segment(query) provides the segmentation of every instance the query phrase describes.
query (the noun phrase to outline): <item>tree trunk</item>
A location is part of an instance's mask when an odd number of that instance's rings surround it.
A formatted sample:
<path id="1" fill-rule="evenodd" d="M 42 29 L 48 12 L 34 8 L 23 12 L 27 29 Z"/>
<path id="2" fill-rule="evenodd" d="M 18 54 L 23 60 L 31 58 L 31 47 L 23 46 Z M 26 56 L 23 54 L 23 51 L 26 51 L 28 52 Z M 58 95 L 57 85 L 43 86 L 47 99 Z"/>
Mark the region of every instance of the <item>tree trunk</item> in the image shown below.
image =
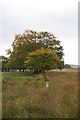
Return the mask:
<path id="1" fill-rule="evenodd" d="M 42 73 L 42 70 L 40 70 L 40 73 Z"/>
<path id="2" fill-rule="evenodd" d="M 21 72 L 21 69 L 19 69 L 19 72 Z"/>
<path id="3" fill-rule="evenodd" d="M 9 73 L 9 69 L 8 67 L 8 71 Z"/>
<path id="4" fill-rule="evenodd" d="M 40 72 L 38 70 L 34 70 L 34 74 L 38 74 Z"/>
<path id="5" fill-rule="evenodd" d="M 45 74 L 45 70 L 43 70 L 44 75 Z"/>
<path id="6" fill-rule="evenodd" d="M 43 75 L 44 73 L 44 79 L 46 79 L 46 74 L 44 70 Z"/>
<path id="7" fill-rule="evenodd" d="M 2 71 L 3 73 L 3 69 L 2 67 Z"/>
<path id="8" fill-rule="evenodd" d="M 49 86 L 49 81 L 46 76 L 46 72 L 44 70 L 44 78 L 46 85 L 47 89 Z"/>
<path id="9" fill-rule="evenodd" d="M 34 75 L 36 73 L 35 69 L 34 71 Z"/>
<path id="10" fill-rule="evenodd" d="M 24 72 L 24 68 L 23 71 L 21 72 Z"/>
<path id="11" fill-rule="evenodd" d="M 5 73 L 7 71 L 5 67 Z"/>

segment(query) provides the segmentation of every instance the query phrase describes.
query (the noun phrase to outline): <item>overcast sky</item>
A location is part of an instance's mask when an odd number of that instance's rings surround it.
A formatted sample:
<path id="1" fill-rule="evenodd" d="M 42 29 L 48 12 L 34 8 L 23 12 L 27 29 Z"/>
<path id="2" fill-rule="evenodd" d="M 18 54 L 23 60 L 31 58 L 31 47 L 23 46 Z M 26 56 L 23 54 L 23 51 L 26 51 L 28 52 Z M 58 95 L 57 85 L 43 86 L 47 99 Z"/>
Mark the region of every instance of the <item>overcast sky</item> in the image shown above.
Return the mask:
<path id="1" fill-rule="evenodd" d="M 62 47 L 63 45 L 65 57 L 64 55 L 64 57 L 65 63 L 70 64 L 78 64 L 78 0 L 0 0 L 0 55 L 6 55 L 5 50 L 9 48 L 10 48 L 16 34 L 21 34 L 27 29 L 31 29 L 39 31 L 47 31 L 53 33 L 61 42 Z"/>

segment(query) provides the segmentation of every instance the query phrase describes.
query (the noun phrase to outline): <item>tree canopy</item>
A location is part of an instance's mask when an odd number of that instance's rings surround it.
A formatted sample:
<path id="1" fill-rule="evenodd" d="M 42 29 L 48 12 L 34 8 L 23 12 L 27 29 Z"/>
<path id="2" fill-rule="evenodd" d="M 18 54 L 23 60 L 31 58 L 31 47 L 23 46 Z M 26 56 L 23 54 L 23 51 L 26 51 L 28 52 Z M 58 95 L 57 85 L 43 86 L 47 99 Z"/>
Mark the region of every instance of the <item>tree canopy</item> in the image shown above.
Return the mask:
<path id="1" fill-rule="evenodd" d="M 3 70 L 7 71 L 7 65 L 9 61 L 9 59 L 7 57 L 3 56 L 1 56 L 2 62 L 2 72 Z"/>
<path id="2" fill-rule="evenodd" d="M 7 65 L 9 68 L 13 68 L 24 69 L 26 68 L 24 64 L 27 55 L 31 55 L 29 53 L 31 52 L 32 55 L 32 52 L 34 52 L 35 55 L 35 52 L 34 51 L 39 50 L 43 48 L 44 49 L 50 49 L 51 51 L 55 51 L 57 56 L 61 62 L 63 59 L 63 46 L 61 46 L 61 44 L 59 40 L 56 40 L 56 37 L 54 36 L 55 35 L 48 32 L 39 32 L 31 30 L 27 30 L 22 34 L 18 34 L 16 35 L 14 40 L 12 44 L 12 50 L 8 49 L 9 59 L 9 61 Z"/>
<path id="3" fill-rule="evenodd" d="M 53 69 L 56 68 L 57 64 L 57 61 L 59 61 L 59 59 L 56 54 L 55 51 L 51 51 L 50 49 L 41 49 L 37 50 L 28 54 L 27 59 L 26 57 L 25 65 L 28 69 L 33 70 L 38 72 L 42 71 L 40 72 L 47 70 Z"/>

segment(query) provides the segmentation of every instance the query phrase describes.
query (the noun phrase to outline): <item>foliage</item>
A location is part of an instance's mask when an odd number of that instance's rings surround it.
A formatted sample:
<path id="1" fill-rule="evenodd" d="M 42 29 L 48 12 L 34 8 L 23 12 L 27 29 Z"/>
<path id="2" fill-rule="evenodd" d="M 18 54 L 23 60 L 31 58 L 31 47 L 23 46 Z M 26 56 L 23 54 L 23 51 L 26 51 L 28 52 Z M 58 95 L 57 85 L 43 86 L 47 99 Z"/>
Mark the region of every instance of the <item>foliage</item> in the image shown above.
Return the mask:
<path id="1" fill-rule="evenodd" d="M 65 64 L 65 68 L 71 68 L 71 66 L 67 64 Z"/>
<path id="2" fill-rule="evenodd" d="M 37 51 L 28 54 L 27 59 L 25 62 L 25 66 L 29 69 L 37 71 L 41 71 L 48 70 L 55 68 L 56 68 L 57 64 L 58 59 L 59 60 L 55 52 L 56 51 L 52 51 L 49 49 L 42 49 L 38 50 L 35 50 Z"/>
<path id="3" fill-rule="evenodd" d="M 6 72 L 8 61 L 9 63 L 9 59 L 7 57 L 3 56 L 1 57 L 2 61 L 2 71 L 5 69 Z"/>
<path id="4" fill-rule="evenodd" d="M 57 66 L 57 68 L 61 70 L 62 69 L 64 68 L 64 61 L 58 61 Z"/>
<path id="5" fill-rule="evenodd" d="M 33 52 L 42 48 L 46 49 L 47 48 L 48 48 L 53 51 L 55 50 L 56 51 L 56 55 L 58 56 L 60 60 L 63 58 L 63 46 L 61 46 L 60 41 L 55 39 L 57 38 L 54 36 L 55 35 L 48 32 L 39 32 L 31 30 L 27 30 L 21 35 L 22 34 L 18 34 L 16 35 L 14 40 L 12 44 L 12 52 L 9 48 L 7 51 L 8 56 L 9 54 L 9 63 L 8 61 L 7 67 L 12 68 L 14 68 L 25 69 L 24 62 L 26 60 L 26 56 L 27 56 L 29 52 Z"/>

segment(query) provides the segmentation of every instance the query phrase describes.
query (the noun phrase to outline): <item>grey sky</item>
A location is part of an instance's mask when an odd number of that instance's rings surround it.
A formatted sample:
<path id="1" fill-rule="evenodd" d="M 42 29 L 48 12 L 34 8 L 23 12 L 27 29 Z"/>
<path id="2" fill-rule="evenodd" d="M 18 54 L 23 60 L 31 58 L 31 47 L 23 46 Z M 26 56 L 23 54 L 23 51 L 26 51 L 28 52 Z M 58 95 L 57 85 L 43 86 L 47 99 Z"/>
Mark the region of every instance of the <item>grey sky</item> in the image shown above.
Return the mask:
<path id="1" fill-rule="evenodd" d="M 5 54 L 5 50 L 9 48 L 10 48 L 15 36 L 15 34 L 22 33 L 27 29 L 31 29 L 39 31 L 47 31 L 52 33 L 56 36 L 58 37 L 61 42 L 61 45 L 63 45 L 64 49 L 65 56 L 64 57 L 65 63 L 74 64 L 78 64 L 78 0 L 0 0 L 0 37 L 0 54 L 6 55 Z"/>

